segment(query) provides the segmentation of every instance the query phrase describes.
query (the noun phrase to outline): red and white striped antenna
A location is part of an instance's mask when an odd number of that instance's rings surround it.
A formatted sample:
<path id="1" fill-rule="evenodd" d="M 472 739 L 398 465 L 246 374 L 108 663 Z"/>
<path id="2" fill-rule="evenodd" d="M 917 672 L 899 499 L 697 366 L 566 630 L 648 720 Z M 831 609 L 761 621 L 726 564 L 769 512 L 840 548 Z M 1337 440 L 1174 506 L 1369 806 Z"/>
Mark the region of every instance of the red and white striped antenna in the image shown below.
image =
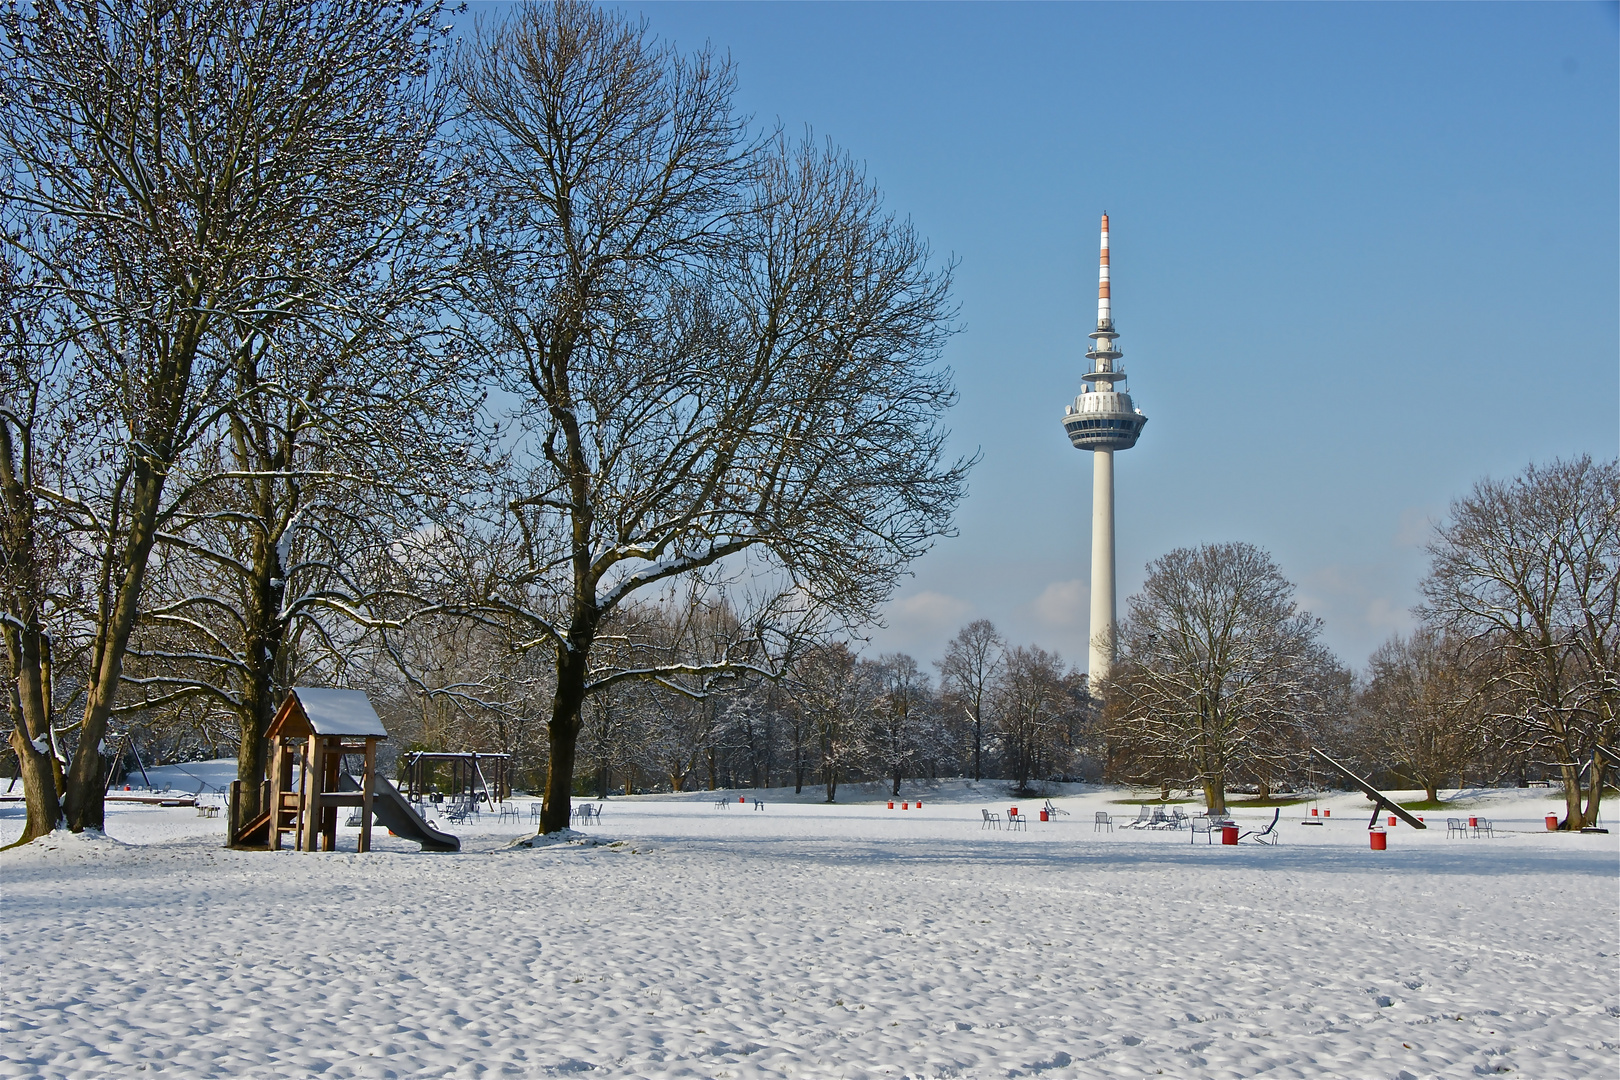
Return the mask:
<path id="1" fill-rule="evenodd" d="M 1101 230 L 1099 268 L 1098 307 L 1098 329 L 1111 328 L 1110 291 L 1109 239 L 1109 224 L 1108 215 L 1104 213 L 1101 220 Z"/>

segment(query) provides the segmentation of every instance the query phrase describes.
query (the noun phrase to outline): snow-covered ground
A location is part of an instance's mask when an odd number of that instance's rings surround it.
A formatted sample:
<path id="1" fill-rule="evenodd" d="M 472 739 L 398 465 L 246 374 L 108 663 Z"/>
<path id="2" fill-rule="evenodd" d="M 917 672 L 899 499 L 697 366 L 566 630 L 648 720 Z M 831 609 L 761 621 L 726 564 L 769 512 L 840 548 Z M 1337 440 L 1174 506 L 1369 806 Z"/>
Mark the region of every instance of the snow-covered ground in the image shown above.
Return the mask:
<path id="1" fill-rule="evenodd" d="M 1334 795 L 1330 824 L 1304 828 L 1301 807 L 1284 809 L 1279 848 L 1191 845 L 1188 832 L 1093 831 L 1095 810 L 1134 817 L 1119 791 L 1073 788 L 1057 800 L 1071 815 L 1018 832 L 981 830 L 980 806 L 1008 807 L 999 785 L 923 787 L 925 808 L 888 811 L 880 801 L 825 805 L 769 791 L 763 811 L 706 796 L 611 798 L 588 844 L 508 848 L 530 826 L 490 815 L 461 828 L 463 853 L 435 856 L 381 833 L 374 854 L 224 851 L 222 822 L 180 807 L 110 806 L 107 838 L 56 837 L 1 855 L 0 1077 L 1012 1077 L 1247 1077 L 1420 1078 L 1501 1074 L 1556 1080 L 1620 1074 L 1620 836 L 1546 834 L 1552 792 L 1473 792 L 1457 804 L 1495 822 L 1496 838 L 1447 838 L 1443 812 L 1425 813 L 1430 830 L 1392 829 L 1387 852 L 1369 851 L 1364 799 Z M 0 807 L 0 843 L 21 832 L 21 806 Z M 1273 812 L 1247 809 L 1238 817 L 1257 827 Z"/>

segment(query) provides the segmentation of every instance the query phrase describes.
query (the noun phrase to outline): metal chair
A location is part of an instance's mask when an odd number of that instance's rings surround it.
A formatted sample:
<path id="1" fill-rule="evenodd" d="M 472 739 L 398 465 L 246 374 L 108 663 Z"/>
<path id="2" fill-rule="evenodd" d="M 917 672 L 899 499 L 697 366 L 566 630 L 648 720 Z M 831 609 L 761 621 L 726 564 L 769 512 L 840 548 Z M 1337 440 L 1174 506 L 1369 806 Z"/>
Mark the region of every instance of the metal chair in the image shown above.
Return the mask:
<path id="1" fill-rule="evenodd" d="M 1100 811 L 1096 811 L 1094 818 L 1094 832 L 1099 831 L 1106 827 L 1107 831 L 1113 832 L 1113 824 L 1110 813 Z"/>
<path id="2" fill-rule="evenodd" d="M 1280 834 L 1275 830 L 1280 818 L 1280 806 L 1275 810 L 1273 820 L 1262 830 L 1251 830 L 1240 835 L 1238 840 L 1251 839 L 1258 843 L 1265 845 L 1275 845 L 1280 839 Z"/>
<path id="3" fill-rule="evenodd" d="M 1494 830 L 1492 822 L 1483 818 L 1475 818 L 1475 823 L 1472 827 L 1473 836 L 1477 838 L 1482 835 L 1494 838 Z"/>
<path id="4" fill-rule="evenodd" d="M 1197 834 L 1201 833 L 1206 836 L 1206 844 L 1212 844 L 1212 820 L 1205 814 L 1196 814 L 1189 819 L 1190 831 L 1189 843 L 1195 843 Z"/>
<path id="5" fill-rule="evenodd" d="M 1007 818 L 1007 827 L 1009 831 L 1015 828 L 1027 830 L 1027 814 L 1020 813 L 1014 814 L 1009 811 Z"/>
<path id="6" fill-rule="evenodd" d="M 1187 827 L 1188 817 L 1185 812 L 1180 806 L 1172 808 L 1171 813 L 1170 822 L 1172 828 L 1178 830 Z"/>
<path id="7" fill-rule="evenodd" d="M 998 830 L 1002 828 L 1002 820 L 1000 814 L 991 811 L 987 809 L 982 808 L 983 822 L 981 829 L 985 829 L 994 828 Z"/>
<path id="8" fill-rule="evenodd" d="M 1447 837 L 1450 838 L 1456 835 L 1466 837 L 1468 834 L 1467 826 L 1465 820 L 1461 818 L 1447 818 Z"/>

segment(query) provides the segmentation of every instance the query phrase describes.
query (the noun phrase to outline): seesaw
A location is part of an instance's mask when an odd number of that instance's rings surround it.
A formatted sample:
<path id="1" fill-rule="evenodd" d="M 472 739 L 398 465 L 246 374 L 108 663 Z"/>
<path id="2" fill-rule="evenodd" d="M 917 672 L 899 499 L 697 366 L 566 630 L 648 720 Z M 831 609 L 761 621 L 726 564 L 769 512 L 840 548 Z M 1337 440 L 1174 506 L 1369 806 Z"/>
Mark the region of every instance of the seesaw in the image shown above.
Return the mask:
<path id="1" fill-rule="evenodd" d="M 1375 805 L 1368 829 L 1376 827 L 1380 814 L 1386 810 L 1416 829 L 1425 829 L 1426 825 L 1347 767 L 1320 750 L 1312 747 L 1311 753 L 1341 774 L 1374 801 Z"/>

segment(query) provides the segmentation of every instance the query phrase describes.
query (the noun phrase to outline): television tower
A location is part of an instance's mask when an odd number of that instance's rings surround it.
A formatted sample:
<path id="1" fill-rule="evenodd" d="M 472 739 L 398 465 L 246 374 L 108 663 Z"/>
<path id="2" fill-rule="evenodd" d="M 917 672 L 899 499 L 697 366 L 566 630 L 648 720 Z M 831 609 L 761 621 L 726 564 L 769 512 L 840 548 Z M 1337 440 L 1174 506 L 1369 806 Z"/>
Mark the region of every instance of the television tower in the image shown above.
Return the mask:
<path id="1" fill-rule="evenodd" d="M 1118 335 L 1110 314 L 1109 217 L 1102 215 L 1097 328 L 1089 336 L 1094 343 L 1085 356 L 1091 363 L 1080 394 L 1066 410 L 1063 425 L 1074 448 L 1094 452 L 1089 681 L 1094 688 L 1106 678 L 1116 655 L 1116 624 L 1113 453 L 1134 446 L 1148 418 L 1135 407 L 1125 385 L 1126 374 L 1117 362 L 1123 354 L 1116 346 Z"/>

